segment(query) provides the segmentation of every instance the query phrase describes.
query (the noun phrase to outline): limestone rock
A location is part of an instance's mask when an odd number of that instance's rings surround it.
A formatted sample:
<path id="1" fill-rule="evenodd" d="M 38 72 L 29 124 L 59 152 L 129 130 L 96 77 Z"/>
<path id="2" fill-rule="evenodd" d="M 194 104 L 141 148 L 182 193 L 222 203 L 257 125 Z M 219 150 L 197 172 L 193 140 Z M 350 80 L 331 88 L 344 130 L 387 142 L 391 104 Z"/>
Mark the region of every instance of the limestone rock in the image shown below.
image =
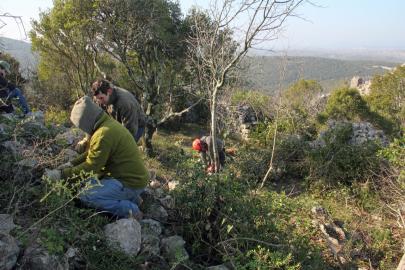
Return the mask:
<path id="1" fill-rule="evenodd" d="M 162 222 L 166 222 L 168 217 L 168 214 L 164 207 L 160 205 L 157 204 L 153 204 L 149 206 L 145 213 L 145 216 L 156 220 Z"/>
<path id="2" fill-rule="evenodd" d="M 12 216 L 8 214 L 0 214 L 0 233 L 4 233 L 7 234 L 13 229 L 17 226 L 14 224 Z"/>
<path id="3" fill-rule="evenodd" d="M 8 270 L 13 269 L 16 263 L 20 250 L 17 242 L 13 237 L 8 234 L 0 232 L 0 269 Z"/>
<path id="4" fill-rule="evenodd" d="M 61 259 L 54 255 L 50 255 L 44 248 L 37 246 L 31 246 L 24 251 L 24 255 L 22 261 L 22 269 L 31 270 L 46 270 L 50 269 L 59 270 L 68 270 L 69 268 L 67 261 Z"/>
<path id="5" fill-rule="evenodd" d="M 131 218 L 129 219 L 122 219 L 118 220 L 114 223 L 108 224 L 104 227 L 104 233 L 106 237 L 107 241 L 111 247 L 118 248 L 126 254 L 130 256 L 136 256 L 140 250 L 141 246 L 141 226 L 137 220 Z"/>
<path id="6" fill-rule="evenodd" d="M 157 236 L 153 234 L 142 234 L 142 240 L 141 251 L 143 254 L 151 256 L 160 254 L 160 238 Z"/>
<path id="7" fill-rule="evenodd" d="M 159 199 L 159 201 L 163 207 L 168 208 L 166 209 L 170 209 L 174 208 L 174 204 L 175 204 L 174 200 L 170 195 L 166 195 L 165 197 Z"/>
<path id="8" fill-rule="evenodd" d="M 157 236 L 159 236 L 162 232 L 162 227 L 161 223 L 155 220 L 151 219 L 144 219 L 140 221 L 142 235 L 145 234 L 153 234 Z"/>
<path id="9" fill-rule="evenodd" d="M 182 237 L 181 237 L 177 235 L 169 237 L 168 237 L 161 240 L 161 247 L 162 255 L 170 262 L 176 262 L 188 260 L 189 256 L 187 252 L 184 247 L 185 243 L 185 242 Z"/>

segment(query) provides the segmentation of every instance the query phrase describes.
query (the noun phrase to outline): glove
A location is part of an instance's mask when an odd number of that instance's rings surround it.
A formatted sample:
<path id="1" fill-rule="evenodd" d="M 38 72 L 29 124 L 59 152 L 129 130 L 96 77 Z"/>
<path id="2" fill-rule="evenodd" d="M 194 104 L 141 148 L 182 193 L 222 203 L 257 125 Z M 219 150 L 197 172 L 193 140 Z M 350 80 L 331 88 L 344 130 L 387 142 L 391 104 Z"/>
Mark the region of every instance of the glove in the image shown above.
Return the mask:
<path id="1" fill-rule="evenodd" d="M 75 151 L 79 153 L 80 155 L 80 153 L 84 153 L 87 147 L 89 140 L 89 139 L 87 136 L 84 138 L 80 141 L 79 141 L 75 147 Z"/>
<path id="2" fill-rule="evenodd" d="M 69 162 L 62 164 L 57 167 L 57 169 L 62 170 L 66 168 L 72 167 L 73 166 L 71 162 L 69 160 Z"/>
<path id="3" fill-rule="evenodd" d="M 61 170 L 57 169 L 49 170 L 51 169 L 45 169 L 45 173 L 44 173 L 43 177 L 47 177 L 48 178 L 52 181 L 56 181 L 61 179 Z"/>

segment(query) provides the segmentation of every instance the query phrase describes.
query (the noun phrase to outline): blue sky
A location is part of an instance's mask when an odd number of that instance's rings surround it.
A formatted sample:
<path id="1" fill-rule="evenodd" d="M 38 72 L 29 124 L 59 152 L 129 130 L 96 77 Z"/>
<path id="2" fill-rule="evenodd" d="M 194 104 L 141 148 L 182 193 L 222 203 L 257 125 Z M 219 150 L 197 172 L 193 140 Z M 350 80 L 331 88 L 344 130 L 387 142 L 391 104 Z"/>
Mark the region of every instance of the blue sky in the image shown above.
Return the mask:
<path id="1" fill-rule="evenodd" d="M 405 0 L 313 0 L 319 7 L 306 4 L 300 7 L 297 12 L 306 20 L 293 18 L 287 21 L 283 35 L 277 42 L 267 45 L 276 48 L 289 50 L 300 49 L 373 49 L 405 49 L 405 8 Z M 38 19 L 38 14 L 40 9 L 44 10 L 52 6 L 52 0 L 0 0 L 0 14 L 9 13 L 22 16 L 26 30 L 30 29 L 30 18 Z M 20 40 L 25 38 L 14 21 L 10 19 L 1 18 L 7 25 L 0 29 L 0 35 Z M 184 14 L 194 5 L 207 6 L 207 0 L 179 0 Z"/>

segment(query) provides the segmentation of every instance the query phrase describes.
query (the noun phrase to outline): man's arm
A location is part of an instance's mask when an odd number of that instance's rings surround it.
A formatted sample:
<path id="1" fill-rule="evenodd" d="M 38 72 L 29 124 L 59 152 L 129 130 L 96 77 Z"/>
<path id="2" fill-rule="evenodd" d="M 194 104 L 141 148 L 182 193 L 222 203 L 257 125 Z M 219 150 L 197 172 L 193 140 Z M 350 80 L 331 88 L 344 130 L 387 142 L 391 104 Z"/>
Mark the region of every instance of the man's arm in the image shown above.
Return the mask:
<path id="1" fill-rule="evenodd" d="M 111 151 L 111 146 L 109 142 L 105 140 L 100 136 L 95 136 L 93 135 L 90 142 L 90 146 L 88 151 L 80 156 L 71 163 L 74 164 L 79 160 L 83 160 L 81 163 L 71 168 L 67 168 L 62 171 L 62 177 L 69 177 L 75 174 L 78 175 L 81 171 L 88 172 L 92 172 L 96 174 L 100 174 L 102 169 L 106 164 Z"/>

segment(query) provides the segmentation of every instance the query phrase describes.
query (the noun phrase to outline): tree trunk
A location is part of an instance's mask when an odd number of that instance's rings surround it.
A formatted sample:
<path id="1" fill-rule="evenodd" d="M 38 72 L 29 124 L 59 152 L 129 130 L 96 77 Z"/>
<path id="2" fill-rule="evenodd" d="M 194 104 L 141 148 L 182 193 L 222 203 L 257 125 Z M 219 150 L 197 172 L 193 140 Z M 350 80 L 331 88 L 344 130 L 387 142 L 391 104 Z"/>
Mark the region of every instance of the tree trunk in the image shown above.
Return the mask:
<path id="1" fill-rule="evenodd" d="M 216 102 L 217 96 L 217 92 L 218 88 L 214 86 L 214 90 L 212 95 L 211 110 L 211 136 L 213 149 L 214 159 L 214 172 L 218 172 L 220 168 L 220 165 L 218 151 L 216 143 L 217 139 L 217 128 L 216 130 L 217 124 L 217 119 L 216 106 L 217 106 Z"/>
<path id="2" fill-rule="evenodd" d="M 145 150 L 146 154 L 148 157 L 152 157 L 154 153 L 153 149 L 152 140 L 153 134 L 156 132 L 157 126 L 155 122 L 155 120 L 150 117 L 149 118 L 147 121 L 145 128 L 145 133 L 144 137 L 145 143 Z"/>

